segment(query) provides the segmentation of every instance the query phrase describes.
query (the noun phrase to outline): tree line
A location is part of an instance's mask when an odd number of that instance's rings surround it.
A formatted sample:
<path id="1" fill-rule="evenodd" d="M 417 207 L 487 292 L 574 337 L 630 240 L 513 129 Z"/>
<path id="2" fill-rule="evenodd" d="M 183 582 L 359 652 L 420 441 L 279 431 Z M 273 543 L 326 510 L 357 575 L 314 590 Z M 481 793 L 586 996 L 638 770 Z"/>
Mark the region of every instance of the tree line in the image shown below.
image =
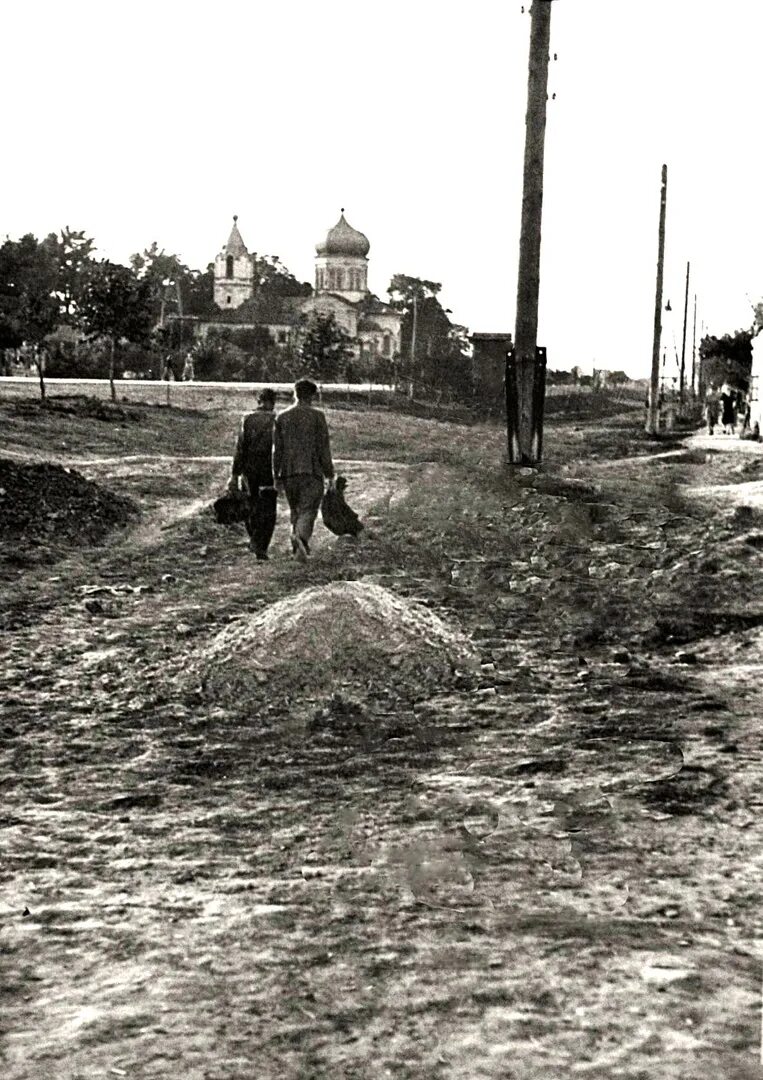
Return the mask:
<path id="1" fill-rule="evenodd" d="M 20 353 L 38 369 L 41 395 L 45 395 L 45 375 L 110 377 L 112 400 L 116 397 L 115 380 L 127 372 L 157 378 L 170 372 L 179 379 L 185 354 L 191 351 L 197 378 L 282 381 L 308 374 L 326 380 L 363 378 L 381 382 L 414 380 L 424 386 L 447 387 L 459 392 L 468 390 L 471 373 L 469 340 L 466 328 L 451 321 L 439 298 L 441 284 L 397 273 L 388 287 L 388 303 L 402 314 L 400 354 L 389 356 L 357 354 L 354 342 L 332 316 L 314 313 L 304 319 L 288 344 L 276 344 L 266 326 L 240 327 L 219 323 L 201 341 L 194 327 L 221 314 L 214 302 L 214 265 L 200 271 L 187 266 L 178 255 L 167 252 L 156 243 L 131 256 L 126 266 L 98 256 L 94 239 L 68 226 L 39 240 L 32 233 L 0 244 L 0 358 Z M 254 265 L 255 294 L 264 298 L 306 297 L 312 294 L 311 284 L 298 281 L 276 256 L 255 256 Z"/>

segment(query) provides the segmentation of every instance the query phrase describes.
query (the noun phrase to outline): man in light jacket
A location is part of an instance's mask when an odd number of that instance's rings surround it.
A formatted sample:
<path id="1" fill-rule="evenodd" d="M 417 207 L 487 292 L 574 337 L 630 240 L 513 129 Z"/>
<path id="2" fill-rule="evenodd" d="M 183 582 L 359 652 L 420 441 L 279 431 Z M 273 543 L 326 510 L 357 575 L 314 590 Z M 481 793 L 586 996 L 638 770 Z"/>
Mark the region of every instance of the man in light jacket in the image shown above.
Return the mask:
<path id="1" fill-rule="evenodd" d="M 278 415 L 275 420 L 273 450 L 273 474 L 277 488 L 284 490 L 290 510 L 292 530 L 291 542 L 294 556 L 304 563 L 310 555 L 309 544 L 315 521 L 324 493 L 324 479 L 328 480 L 330 487 L 334 485 L 334 472 L 328 428 L 324 413 L 314 407 L 319 387 L 310 379 L 300 379 L 294 386 L 295 404 Z"/>

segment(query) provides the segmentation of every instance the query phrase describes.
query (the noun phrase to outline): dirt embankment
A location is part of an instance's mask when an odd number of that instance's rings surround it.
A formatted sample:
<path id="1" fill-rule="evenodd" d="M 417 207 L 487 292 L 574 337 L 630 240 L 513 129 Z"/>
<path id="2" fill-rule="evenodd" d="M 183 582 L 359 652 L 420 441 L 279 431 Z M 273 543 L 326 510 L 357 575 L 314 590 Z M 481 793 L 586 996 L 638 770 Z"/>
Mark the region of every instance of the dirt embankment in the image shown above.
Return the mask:
<path id="1" fill-rule="evenodd" d="M 0 457 L 0 542 L 2 546 L 2 562 L 23 565 L 34 557 L 34 549 L 43 546 L 59 549 L 99 541 L 114 528 L 125 526 L 135 519 L 139 510 L 133 501 L 115 493 L 86 478 L 76 470 L 58 465 L 44 463 L 26 464 Z"/>

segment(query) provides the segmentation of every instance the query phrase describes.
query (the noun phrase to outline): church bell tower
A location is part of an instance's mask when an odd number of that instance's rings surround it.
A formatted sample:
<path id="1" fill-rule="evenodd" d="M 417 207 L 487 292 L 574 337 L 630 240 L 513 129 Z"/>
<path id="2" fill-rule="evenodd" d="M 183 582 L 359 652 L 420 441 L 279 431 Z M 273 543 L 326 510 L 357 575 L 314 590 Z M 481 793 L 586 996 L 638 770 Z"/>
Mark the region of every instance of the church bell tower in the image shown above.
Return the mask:
<path id="1" fill-rule="evenodd" d="M 254 279 L 253 260 L 246 247 L 237 225 L 238 216 L 234 215 L 232 229 L 227 242 L 215 259 L 214 274 L 214 301 L 222 309 L 239 307 L 243 302 L 253 296 Z"/>

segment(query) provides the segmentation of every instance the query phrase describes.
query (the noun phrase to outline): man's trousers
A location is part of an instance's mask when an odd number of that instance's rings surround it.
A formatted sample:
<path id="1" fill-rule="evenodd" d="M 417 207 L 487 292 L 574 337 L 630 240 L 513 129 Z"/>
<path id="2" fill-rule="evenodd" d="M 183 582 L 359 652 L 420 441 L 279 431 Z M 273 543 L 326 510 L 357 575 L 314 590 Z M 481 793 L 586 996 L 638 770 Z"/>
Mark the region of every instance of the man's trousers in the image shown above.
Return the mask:
<path id="1" fill-rule="evenodd" d="M 247 474 L 246 478 L 249 489 L 249 512 L 246 522 L 246 528 L 256 555 L 266 556 L 275 528 L 277 509 L 277 494 L 272 484 L 272 478 Z"/>
<path id="2" fill-rule="evenodd" d="M 299 474 L 286 478 L 284 484 L 285 492 L 290 511 L 292 530 L 305 544 L 309 542 L 324 493 L 324 484 L 322 479 L 308 474 Z"/>

